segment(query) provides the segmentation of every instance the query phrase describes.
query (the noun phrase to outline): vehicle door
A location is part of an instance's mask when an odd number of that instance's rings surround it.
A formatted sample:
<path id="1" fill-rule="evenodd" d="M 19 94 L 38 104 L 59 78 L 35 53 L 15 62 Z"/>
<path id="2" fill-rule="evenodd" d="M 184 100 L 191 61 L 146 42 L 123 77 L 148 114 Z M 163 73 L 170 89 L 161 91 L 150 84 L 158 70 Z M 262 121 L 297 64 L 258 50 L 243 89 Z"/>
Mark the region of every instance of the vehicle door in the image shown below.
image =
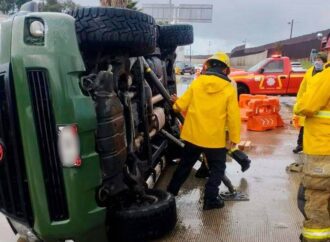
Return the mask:
<path id="1" fill-rule="evenodd" d="M 283 59 L 273 59 L 262 67 L 259 72 L 263 75 L 263 77 L 259 84 L 259 93 L 268 94 L 285 94 L 288 85 L 289 77 L 285 68 Z"/>

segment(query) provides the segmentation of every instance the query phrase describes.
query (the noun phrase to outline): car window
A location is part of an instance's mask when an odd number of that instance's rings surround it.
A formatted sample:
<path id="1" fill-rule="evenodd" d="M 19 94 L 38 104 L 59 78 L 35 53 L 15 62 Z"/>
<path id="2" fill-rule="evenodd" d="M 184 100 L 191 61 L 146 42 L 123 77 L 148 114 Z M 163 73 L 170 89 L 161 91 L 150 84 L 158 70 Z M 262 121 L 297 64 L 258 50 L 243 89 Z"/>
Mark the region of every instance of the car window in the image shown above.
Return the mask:
<path id="1" fill-rule="evenodd" d="M 255 65 L 248 69 L 248 72 L 255 72 L 268 61 L 268 59 L 264 59 L 266 60 L 263 60 Z"/>
<path id="2" fill-rule="evenodd" d="M 276 61 L 272 61 L 267 64 L 263 67 L 264 71 L 264 73 L 282 73 L 284 69 L 283 62 L 282 60 L 274 60 Z"/>

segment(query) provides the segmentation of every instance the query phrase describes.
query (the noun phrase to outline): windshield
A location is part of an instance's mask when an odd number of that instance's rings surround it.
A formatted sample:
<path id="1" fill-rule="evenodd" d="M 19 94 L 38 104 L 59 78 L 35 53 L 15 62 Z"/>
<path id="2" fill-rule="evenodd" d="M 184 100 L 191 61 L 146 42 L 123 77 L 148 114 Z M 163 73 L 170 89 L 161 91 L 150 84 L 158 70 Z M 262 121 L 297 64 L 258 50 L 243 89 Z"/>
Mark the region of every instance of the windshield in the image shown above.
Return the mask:
<path id="1" fill-rule="evenodd" d="M 264 59 L 266 60 L 263 60 L 255 65 L 248 69 L 248 72 L 255 72 L 263 66 L 268 62 L 268 59 Z"/>

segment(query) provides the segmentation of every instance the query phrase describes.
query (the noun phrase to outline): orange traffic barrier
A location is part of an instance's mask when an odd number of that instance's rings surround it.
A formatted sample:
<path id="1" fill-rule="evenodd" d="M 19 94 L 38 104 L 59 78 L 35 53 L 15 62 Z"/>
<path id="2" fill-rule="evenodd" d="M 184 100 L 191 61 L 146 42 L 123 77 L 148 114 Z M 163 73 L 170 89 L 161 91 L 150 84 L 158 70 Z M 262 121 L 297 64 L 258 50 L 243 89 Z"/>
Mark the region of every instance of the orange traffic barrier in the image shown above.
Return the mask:
<path id="1" fill-rule="evenodd" d="M 241 94 L 239 98 L 239 103 L 241 118 L 242 121 L 247 121 L 248 119 L 247 112 L 251 111 L 249 107 L 249 103 L 251 100 L 260 99 L 267 99 L 267 96 L 265 95 L 257 95 L 245 94 Z"/>
<path id="2" fill-rule="evenodd" d="M 280 109 L 280 103 L 278 98 L 270 97 L 272 98 L 260 99 L 254 99 L 249 102 L 249 106 L 250 110 L 247 113 L 248 118 L 247 123 L 247 129 L 254 131 L 262 131 L 271 130 L 284 125 L 284 123 L 279 113 Z"/>
<path id="3" fill-rule="evenodd" d="M 268 96 L 266 95 L 257 95 L 245 94 L 241 94 L 239 98 L 239 107 L 242 108 L 249 108 L 249 106 L 248 105 L 251 100 L 258 99 L 267 99 Z"/>

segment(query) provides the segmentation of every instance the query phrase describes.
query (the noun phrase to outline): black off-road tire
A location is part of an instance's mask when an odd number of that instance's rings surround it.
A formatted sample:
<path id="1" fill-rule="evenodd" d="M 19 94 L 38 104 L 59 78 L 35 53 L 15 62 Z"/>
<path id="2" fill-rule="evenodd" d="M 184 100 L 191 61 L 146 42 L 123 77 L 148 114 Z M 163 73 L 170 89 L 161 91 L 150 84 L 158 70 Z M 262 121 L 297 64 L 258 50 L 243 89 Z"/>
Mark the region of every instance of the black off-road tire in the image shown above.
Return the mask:
<path id="1" fill-rule="evenodd" d="M 98 7 L 90 7 L 88 8 L 78 8 L 67 13 L 76 19 L 76 31 L 79 44 L 82 51 L 102 51 L 102 53 L 108 52 L 112 54 L 123 53 L 127 53 L 131 56 L 141 56 L 152 53 L 155 50 L 157 38 L 157 28 L 153 17 L 137 11 L 127 9 Z"/>
<path id="2" fill-rule="evenodd" d="M 151 189 L 146 191 L 147 194 L 158 198 L 158 201 L 154 204 L 143 207 L 135 208 L 114 212 L 110 218 L 109 229 L 109 240 L 113 239 L 114 241 L 131 242 L 149 241 L 150 240 L 159 238 L 169 232 L 175 227 L 177 220 L 176 206 L 175 199 L 172 195 L 164 191 L 155 189 Z"/>
<path id="3" fill-rule="evenodd" d="M 159 26 L 159 32 L 158 45 L 162 48 L 168 48 L 172 47 L 188 45 L 192 44 L 194 40 L 193 27 L 192 25 L 163 25 Z"/>

